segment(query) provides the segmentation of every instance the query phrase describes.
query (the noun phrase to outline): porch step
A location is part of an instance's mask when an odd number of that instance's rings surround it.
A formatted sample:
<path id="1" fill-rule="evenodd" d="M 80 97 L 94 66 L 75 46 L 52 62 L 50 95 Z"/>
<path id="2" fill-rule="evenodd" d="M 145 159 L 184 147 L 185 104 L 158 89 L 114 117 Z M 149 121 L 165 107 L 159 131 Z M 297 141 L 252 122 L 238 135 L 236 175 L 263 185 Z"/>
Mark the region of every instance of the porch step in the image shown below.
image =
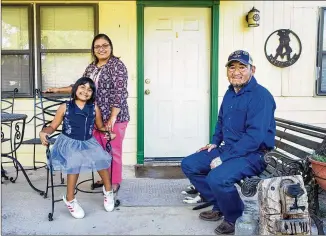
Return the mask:
<path id="1" fill-rule="evenodd" d="M 156 163 L 154 164 L 158 163 L 162 164 L 166 163 L 166 164 L 170 163 L 181 164 L 181 160 L 182 162 L 183 157 L 155 157 L 151 158 L 149 157 L 145 157 L 144 159 L 144 163 L 149 164 Z"/>
<path id="2" fill-rule="evenodd" d="M 180 166 L 180 162 L 146 162 L 143 164 L 139 164 L 135 165 L 135 174 L 136 178 L 144 178 L 163 179 L 184 179 L 186 178 L 182 171 Z"/>

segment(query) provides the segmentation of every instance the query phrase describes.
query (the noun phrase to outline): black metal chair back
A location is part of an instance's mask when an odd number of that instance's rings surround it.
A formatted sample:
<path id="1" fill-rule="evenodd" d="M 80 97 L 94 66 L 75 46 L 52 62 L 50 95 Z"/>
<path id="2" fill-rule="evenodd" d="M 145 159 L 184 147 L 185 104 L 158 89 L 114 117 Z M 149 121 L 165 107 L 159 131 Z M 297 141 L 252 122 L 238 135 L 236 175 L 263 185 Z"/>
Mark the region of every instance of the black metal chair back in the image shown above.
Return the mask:
<path id="1" fill-rule="evenodd" d="M 14 109 L 15 98 L 17 93 L 18 93 L 18 89 L 16 88 L 12 91 L 1 91 L 1 112 L 4 113 L 13 113 Z"/>
<path id="2" fill-rule="evenodd" d="M 44 127 L 49 125 L 52 121 L 59 106 L 67 100 L 67 97 L 63 96 L 59 96 L 55 97 L 50 95 L 51 96 L 43 96 L 45 95 L 40 89 L 36 89 L 34 99 L 34 115 L 25 124 L 33 124 L 33 136 L 25 139 L 22 144 L 25 145 L 33 145 L 33 168 L 24 170 L 35 170 L 41 168 L 46 167 L 47 163 L 40 161 L 36 161 L 36 145 L 42 145 L 39 136 L 39 131 Z M 49 137 L 49 143 L 54 144 L 56 138 L 61 132 L 60 126 L 57 131 Z M 36 164 L 43 164 L 40 166 L 36 166 Z"/>

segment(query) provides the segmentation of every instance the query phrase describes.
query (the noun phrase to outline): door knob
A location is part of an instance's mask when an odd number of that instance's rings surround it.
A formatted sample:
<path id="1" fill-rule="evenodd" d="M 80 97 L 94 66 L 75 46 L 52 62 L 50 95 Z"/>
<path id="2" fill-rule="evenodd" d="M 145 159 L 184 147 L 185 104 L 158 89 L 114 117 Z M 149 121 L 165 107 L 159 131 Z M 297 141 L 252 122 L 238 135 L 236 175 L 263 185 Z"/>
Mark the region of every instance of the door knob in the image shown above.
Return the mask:
<path id="1" fill-rule="evenodd" d="M 145 92 L 146 95 L 149 95 L 150 94 L 150 90 L 148 89 L 146 89 Z"/>
<path id="2" fill-rule="evenodd" d="M 150 79 L 146 79 L 145 82 L 147 84 L 151 83 L 150 82 Z"/>

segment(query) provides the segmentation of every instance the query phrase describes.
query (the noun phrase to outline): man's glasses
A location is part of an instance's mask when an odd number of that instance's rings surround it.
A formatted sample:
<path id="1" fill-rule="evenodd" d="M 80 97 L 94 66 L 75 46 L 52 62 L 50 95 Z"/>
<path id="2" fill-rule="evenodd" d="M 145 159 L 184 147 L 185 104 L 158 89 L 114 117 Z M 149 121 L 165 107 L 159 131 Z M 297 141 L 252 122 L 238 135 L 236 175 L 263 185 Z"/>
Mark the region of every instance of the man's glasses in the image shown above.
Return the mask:
<path id="1" fill-rule="evenodd" d="M 98 51 L 102 48 L 103 49 L 108 49 L 110 45 L 111 44 L 105 44 L 101 45 L 98 45 L 94 46 L 94 50 Z"/>
<path id="2" fill-rule="evenodd" d="M 234 73 L 237 69 L 240 73 L 244 73 L 249 69 L 249 65 L 247 66 L 243 65 L 237 66 L 232 65 L 228 67 L 228 71 L 232 73 Z"/>

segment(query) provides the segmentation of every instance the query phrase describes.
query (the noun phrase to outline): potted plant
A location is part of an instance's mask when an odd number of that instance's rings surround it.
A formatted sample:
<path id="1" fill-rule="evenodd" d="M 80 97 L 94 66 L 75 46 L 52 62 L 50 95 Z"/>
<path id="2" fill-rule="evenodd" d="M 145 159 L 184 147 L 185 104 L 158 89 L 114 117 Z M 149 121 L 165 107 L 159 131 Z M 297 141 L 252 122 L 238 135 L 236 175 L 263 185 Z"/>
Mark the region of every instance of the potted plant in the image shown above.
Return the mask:
<path id="1" fill-rule="evenodd" d="M 321 145 L 321 147 L 312 154 L 309 158 L 311 163 L 311 167 L 313 171 L 313 173 L 317 182 L 322 189 L 326 190 L 326 140 L 325 138 Z"/>

